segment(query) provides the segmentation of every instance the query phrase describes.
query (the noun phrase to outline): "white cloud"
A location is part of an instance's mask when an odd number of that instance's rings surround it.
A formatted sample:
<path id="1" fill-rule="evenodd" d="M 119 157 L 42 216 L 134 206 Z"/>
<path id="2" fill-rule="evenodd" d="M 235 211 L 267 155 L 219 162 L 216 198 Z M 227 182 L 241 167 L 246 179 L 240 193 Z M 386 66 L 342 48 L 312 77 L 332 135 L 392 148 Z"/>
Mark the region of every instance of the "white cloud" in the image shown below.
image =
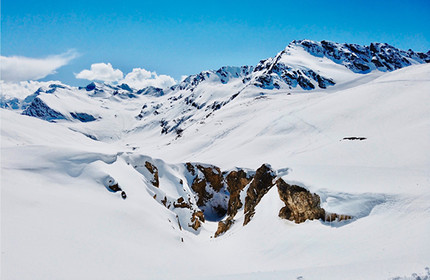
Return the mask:
<path id="1" fill-rule="evenodd" d="M 40 88 L 47 88 L 51 84 L 63 84 L 59 81 L 49 81 L 45 82 L 33 81 L 8 82 L 7 82 L 0 80 L 1 93 L 5 99 L 9 99 L 14 98 L 23 99 L 29 95 L 32 94 Z"/>
<path id="2" fill-rule="evenodd" d="M 109 63 L 96 63 L 91 65 L 90 70 L 86 69 L 75 75 L 76 78 L 79 79 L 96 80 L 106 82 L 116 82 L 122 79 L 123 77 L 123 73 L 121 70 L 117 69 L 113 69 L 112 65 Z"/>
<path id="3" fill-rule="evenodd" d="M 67 52 L 62 54 L 48 56 L 44 58 L 33 58 L 18 56 L 0 56 L 1 72 L 1 80 L 8 82 L 14 82 L 30 80 L 36 80 L 41 79 L 51 74 L 54 74 L 58 68 L 68 64 L 71 60 L 77 57 L 78 53 L 73 50 Z"/>
<path id="4" fill-rule="evenodd" d="M 131 72 L 126 75 L 124 79 L 119 82 L 121 83 L 125 83 L 136 89 L 144 88 L 150 86 L 162 88 L 169 87 L 177 83 L 171 76 L 165 75 L 159 75 L 155 72 L 148 71 L 142 68 L 134 68 Z"/>
<path id="5" fill-rule="evenodd" d="M 84 70 L 74 76 L 79 79 L 96 80 L 108 83 L 115 83 L 119 84 L 123 83 L 128 84 L 131 88 L 139 89 L 151 86 L 162 88 L 169 87 L 177 83 L 171 76 L 165 75 L 159 75 L 154 71 L 149 71 L 145 69 L 141 68 L 135 68 L 130 72 L 123 77 L 123 72 L 118 69 L 114 69 L 110 63 L 97 63 L 91 65 L 90 70 Z"/>

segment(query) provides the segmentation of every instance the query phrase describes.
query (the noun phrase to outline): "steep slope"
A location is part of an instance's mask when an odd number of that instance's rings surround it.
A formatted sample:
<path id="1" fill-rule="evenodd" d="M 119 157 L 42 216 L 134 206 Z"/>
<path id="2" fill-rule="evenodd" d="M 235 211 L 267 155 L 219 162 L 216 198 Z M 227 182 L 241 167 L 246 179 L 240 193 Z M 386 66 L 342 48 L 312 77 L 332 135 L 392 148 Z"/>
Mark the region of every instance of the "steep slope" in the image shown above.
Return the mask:
<path id="1" fill-rule="evenodd" d="M 387 44 L 373 43 L 368 46 L 362 46 L 354 44 L 342 44 L 326 41 L 317 42 L 309 40 L 299 40 L 291 43 L 281 52 L 273 58 L 261 61 L 255 68 L 251 79 L 253 84 L 262 88 L 269 89 L 278 88 L 294 88 L 299 86 L 305 90 L 311 90 L 316 88 L 320 88 L 324 89 L 339 82 L 344 82 L 354 77 L 353 73 L 367 74 L 374 70 L 384 71 L 391 71 L 415 64 L 430 63 L 430 58 L 429 53 L 416 53 L 411 50 L 407 51 L 400 50 Z"/>

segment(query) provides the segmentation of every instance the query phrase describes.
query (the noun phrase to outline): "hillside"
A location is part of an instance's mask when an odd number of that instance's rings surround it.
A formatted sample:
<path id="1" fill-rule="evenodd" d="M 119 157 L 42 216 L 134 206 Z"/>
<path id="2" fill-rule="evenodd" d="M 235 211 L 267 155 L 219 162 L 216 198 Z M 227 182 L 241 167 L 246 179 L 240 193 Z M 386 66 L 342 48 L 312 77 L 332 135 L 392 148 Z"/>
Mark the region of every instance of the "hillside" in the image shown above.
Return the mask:
<path id="1" fill-rule="evenodd" d="M 254 66 L 227 67 L 190 76 L 171 88 L 132 89 L 128 86 L 93 83 L 81 88 L 72 87 L 58 82 L 47 84 L 33 92 L 2 87 L 1 130 L 2 279 L 51 279 L 391 279 L 416 273 L 424 275 L 430 259 L 430 173 L 430 71 L 429 54 L 399 50 L 386 44 L 363 46 L 304 40 L 293 42 L 277 55 Z M 221 223 L 228 225 L 227 230 L 219 232 Z"/>

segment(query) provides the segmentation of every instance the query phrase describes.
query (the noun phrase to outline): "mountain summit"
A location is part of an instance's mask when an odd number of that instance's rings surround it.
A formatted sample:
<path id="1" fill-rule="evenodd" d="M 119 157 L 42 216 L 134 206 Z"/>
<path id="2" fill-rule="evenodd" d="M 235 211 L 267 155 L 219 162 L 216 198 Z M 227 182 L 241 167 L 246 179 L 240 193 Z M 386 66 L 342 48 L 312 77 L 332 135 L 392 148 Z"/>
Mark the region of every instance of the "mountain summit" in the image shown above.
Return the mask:
<path id="1" fill-rule="evenodd" d="M 206 71 L 196 75 L 189 76 L 179 85 L 172 88 L 176 90 L 193 88 L 213 75 L 218 75 L 218 79 L 212 80 L 225 84 L 232 78 L 241 78 L 244 84 L 250 83 L 264 89 L 290 89 L 298 86 L 306 91 L 318 88 L 324 89 L 333 85 L 344 78 L 346 69 L 354 73 L 366 74 L 375 70 L 384 72 L 396 70 L 410 65 L 426 63 L 430 63 L 430 51 L 426 53 L 421 53 L 410 50 L 406 51 L 398 49 L 386 43 L 371 43 L 368 47 L 355 44 L 343 44 L 327 41 L 318 42 L 309 40 L 292 41 L 283 51 L 278 53 L 275 57 L 262 60 L 255 66 L 231 67 L 223 67 L 216 71 Z"/>

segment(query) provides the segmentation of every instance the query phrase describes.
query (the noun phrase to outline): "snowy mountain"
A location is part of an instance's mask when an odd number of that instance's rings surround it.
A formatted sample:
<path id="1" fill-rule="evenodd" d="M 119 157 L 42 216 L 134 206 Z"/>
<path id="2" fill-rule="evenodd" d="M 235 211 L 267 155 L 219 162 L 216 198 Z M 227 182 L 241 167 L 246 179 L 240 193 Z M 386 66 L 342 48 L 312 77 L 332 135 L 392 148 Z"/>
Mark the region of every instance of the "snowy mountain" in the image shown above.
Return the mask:
<path id="1" fill-rule="evenodd" d="M 392 279 L 416 272 L 422 274 L 430 258 L 430 244 L 427 237 L 430 233 L 430 179 L 428 171 L 430 166 L 430 54 L 399 50 L 386 44 L 373 43 L 369 46 L 295 40 L 273 58 L 262 61 L 255 66 L 226 67 L 189 76 L 173 87 L 134 89 L 126 85 L 91 84 L 78 88 L 59 83 L 45 84 L 33 91 L 34 85 L 2 86 L 1 132 L 2 142 L 2 279 L 201 279 L 203 275 L 209 279 Z"/>

